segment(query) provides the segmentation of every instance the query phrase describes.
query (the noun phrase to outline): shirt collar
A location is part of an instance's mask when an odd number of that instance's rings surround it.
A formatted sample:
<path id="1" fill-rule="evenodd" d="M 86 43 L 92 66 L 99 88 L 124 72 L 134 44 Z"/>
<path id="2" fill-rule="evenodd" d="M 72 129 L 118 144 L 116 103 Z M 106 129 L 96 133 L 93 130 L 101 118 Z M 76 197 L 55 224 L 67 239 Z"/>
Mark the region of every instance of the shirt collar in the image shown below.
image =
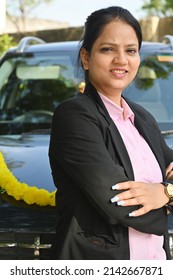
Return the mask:
<path id="1" fill-rule="evenodd" d="M 133 112 L 125 100 L 121 97 L 121 107 L 116 104 L 111 100 L 104 95 L 98 92 L 98 93 L 111 117 L 116 118 L 118 120 L 119 118 L 123 118 L 125 120 L 130 119 L 133 124 L 134 122 L 134 114 Z"/>

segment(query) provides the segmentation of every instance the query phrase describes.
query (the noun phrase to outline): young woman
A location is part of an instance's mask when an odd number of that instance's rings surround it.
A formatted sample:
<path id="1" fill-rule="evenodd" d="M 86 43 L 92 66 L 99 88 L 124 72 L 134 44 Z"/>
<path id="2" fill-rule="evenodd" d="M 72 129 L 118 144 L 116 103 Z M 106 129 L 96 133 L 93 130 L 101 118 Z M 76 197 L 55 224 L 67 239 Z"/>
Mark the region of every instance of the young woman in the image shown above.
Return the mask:
<path id="1" fill-rule="evenodd" d="M 57 189 L 57 235 L 52 254 L 52 259 L 81 259 L 85 260 L 92 259 L 110 259 L 114 260 L 127 259 L 170 259 L 167 231 L 167 204 L 171 204 L 171 193 L 166 193 L 167 188 L 162 182 L 173 175 L 171 162 L 173 161 L 173 152 L 165 143 L 154 119 L 146 110 L 138 105 L 125 100 L 122 96 L 122 92 L 134 78 L 137 72 L 140 62 L 139 50 L 141 45 L 142 37 L 140 26 L 138 22 L 129 11 L 120 7 L 115 6 L 95 11 L 87 18 L 79 54 L 79 58 L 85 73 L 86 87 L 84 93 L 64 102 L 56 109 L 53 119 L 49 155 L 53 178 Z"/>

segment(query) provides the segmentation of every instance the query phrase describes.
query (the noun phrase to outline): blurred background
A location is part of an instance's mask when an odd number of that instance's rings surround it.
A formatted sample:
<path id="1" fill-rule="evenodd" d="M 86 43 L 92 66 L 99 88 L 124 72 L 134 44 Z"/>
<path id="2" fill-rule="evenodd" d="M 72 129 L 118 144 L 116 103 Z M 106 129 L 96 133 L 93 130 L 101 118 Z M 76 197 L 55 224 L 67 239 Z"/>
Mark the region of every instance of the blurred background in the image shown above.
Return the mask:
<path id="1" fill-rule="evenodd" d="M 131 1 L 127 0 L 72 0 L 0 0 L 0 52 L 2 52 L 4 48 L 7 49 L 11 46 L 16 44 L 23 36 L 37 36 L 48 42 L 59 41 L 66 41 L 79 40 L 82 34 L 84 22 L 90 13 L 97 9 L 113 5 L 121 6 L 128 9 L 140 22 L 143 32 L 143 39 L 146 41 L 160 41 L 163 36 L 167 34 L 173 34 L 173 0 L 135 0 Z"/>

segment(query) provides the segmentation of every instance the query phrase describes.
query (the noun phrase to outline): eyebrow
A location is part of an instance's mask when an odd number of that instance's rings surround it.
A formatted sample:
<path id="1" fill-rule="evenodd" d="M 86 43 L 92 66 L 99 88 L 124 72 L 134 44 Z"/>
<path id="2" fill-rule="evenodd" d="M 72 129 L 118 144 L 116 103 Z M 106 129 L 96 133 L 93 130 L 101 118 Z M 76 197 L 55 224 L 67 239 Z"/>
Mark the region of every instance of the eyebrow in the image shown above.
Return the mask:
<path id="1" fill-rule="evenodd" d="M 104 42 L 105 43 L 100 43 L 100 46 L 104 45 L 117 46 L 117 44 L 116 43 Z M 127 47 L 138 47 L 138 44 L 134 43 L 129 44 L 125 45 Z"/>

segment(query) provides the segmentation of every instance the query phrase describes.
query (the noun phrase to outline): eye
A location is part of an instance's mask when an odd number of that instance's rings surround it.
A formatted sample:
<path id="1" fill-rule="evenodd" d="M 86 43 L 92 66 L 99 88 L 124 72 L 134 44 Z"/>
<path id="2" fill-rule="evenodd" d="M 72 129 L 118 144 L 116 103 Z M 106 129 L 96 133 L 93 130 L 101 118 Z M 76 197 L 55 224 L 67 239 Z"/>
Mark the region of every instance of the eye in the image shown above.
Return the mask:
<path id="1" fill-rule="evenodd" d="M 111 47 L 103 47 L 102 49 L 101 47 L 101 52 L 108 53 L 109 52 L 113 52 L 113 48 Z"/>
<path id="2" fill-rule="evenodd" d="M 138 51 L 137 49 L 128 49 L 127 52 L 128 53 L 131 55 L 135 55 L 139 52 Z"/>

